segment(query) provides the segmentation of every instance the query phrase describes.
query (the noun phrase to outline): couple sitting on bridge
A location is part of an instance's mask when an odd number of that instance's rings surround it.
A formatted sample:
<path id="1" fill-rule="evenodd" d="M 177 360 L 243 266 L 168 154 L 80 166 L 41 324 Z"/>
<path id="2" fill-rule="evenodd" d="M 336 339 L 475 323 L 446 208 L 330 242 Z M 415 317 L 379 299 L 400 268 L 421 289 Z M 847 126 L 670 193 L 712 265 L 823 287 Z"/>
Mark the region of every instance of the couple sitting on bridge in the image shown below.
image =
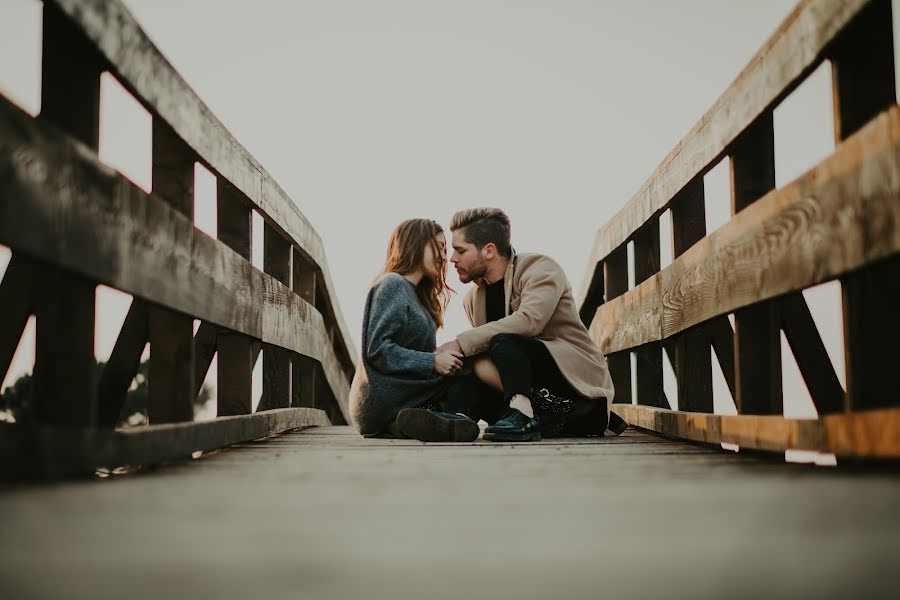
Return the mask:
<path id="1" fill-rule="evenodd" d="M 578 437 L 623 432 L 626 423 L 608 409 L 614 392 L 606 360 L 579 318 L 571 287 L 558 263 L 540 254 L 516 254 L 510 244 L 510 220 L 500 208 L 477 208 L 456 213 L 451 220 L 452 261 L 462 283 L 476 282 L 464 299 L 466 313 L 473 328 L 459 334 L 454 340 L 436 348 L 436 334 L 448 302 L 446 239 L 441 227 L 433 220 L 415 219 L 402 222 L 391 235 L 384 270 L 368 292 L 363 321 L 361 360 L 350 392 L 351 412 L 357 429 L 365 436 L 411 438 L 423 441 L 470 442 L 480 434 L 479 419 L 489 423 L 483 438 L 495 441 L 535 441 L 545 437 Z"/>

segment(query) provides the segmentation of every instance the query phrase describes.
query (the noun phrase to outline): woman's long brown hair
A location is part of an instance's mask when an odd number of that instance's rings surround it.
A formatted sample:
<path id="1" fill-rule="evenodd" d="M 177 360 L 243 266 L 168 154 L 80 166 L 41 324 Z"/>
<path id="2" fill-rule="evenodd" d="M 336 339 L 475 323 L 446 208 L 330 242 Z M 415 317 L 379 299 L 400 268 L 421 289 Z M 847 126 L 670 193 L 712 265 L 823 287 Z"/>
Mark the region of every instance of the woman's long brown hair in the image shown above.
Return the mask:
<path id="1" fill-rule="evenodd" d="M 382 273 L 393 272 L 404 275 L 423 269 L 423 277 L 415 289 L 419 300 L 432 316 L 438 328 L 443 327 L 443 314 L 449 302 L 451 290 L 445 282 L 447 264 L 435 238 L 444 231 L 435 221 L 427 219 L 410 219 L 400 223 L 392 233 L 386 255 L 385 265 Z M 437 279 L 426 273 L 423 264 L 425 247 L 430 243 L 435 260 L 438 274 Z"/>

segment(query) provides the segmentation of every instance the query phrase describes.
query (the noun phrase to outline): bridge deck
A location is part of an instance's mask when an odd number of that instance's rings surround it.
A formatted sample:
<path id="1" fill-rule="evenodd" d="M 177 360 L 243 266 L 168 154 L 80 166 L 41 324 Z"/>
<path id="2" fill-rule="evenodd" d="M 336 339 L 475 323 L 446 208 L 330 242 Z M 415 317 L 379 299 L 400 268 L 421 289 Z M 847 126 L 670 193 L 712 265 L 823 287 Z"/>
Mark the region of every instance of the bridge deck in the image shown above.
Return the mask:
<path id="1" fill-rule="evenodd" d="M 900 591 L 895 569 L 900 551 L 900 477 L 895 470 L 865 471 L 790 465 L 728 454 L 631 431 L 619 438 L 550 441 L 529 445 L 425 445 L 412 441 L 362 439 L 345 427 L 326 427 L 296 432 L 213 453 L 192 462 L 103 481 L 80 481 L 6 488 L 0 496 L 0 579 L 10 598 L 260 598 L 447 598 L 498 596 L 525 598 L 665 597 L 866 597 L 866 590 L 884 596 Z"/>

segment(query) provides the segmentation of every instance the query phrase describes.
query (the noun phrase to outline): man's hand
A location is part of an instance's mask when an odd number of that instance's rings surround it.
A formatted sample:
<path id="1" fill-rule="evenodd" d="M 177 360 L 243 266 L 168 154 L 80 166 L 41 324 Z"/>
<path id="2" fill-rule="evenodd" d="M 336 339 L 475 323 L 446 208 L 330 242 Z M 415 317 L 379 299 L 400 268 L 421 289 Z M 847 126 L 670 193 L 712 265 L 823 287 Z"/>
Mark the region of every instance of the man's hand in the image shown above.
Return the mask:
<path id="1" fill-rule="evenodd" d="M 435 350 L 435 354 L 437 355 L 445 353 L 456 353 L 462 356 L 463 354 L 462 349 L 458 341 L 454 339 L 443 344 Z"/>

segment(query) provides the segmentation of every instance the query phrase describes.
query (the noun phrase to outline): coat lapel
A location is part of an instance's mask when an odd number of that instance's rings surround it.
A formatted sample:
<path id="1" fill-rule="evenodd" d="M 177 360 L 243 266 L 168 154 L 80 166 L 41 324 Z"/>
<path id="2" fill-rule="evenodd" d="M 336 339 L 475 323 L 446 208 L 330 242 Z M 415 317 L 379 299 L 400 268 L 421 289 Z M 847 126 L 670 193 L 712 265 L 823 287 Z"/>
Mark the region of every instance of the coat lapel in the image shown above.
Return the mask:
<path id="1" fill-rule="evenodd" d="M 516 260 L 517 256 L 514 249 L 511 250 L 511 257 L 504 278 L 505 311 L 505 316 L 509 316 L 510 312 L 511 294 Z"/>

